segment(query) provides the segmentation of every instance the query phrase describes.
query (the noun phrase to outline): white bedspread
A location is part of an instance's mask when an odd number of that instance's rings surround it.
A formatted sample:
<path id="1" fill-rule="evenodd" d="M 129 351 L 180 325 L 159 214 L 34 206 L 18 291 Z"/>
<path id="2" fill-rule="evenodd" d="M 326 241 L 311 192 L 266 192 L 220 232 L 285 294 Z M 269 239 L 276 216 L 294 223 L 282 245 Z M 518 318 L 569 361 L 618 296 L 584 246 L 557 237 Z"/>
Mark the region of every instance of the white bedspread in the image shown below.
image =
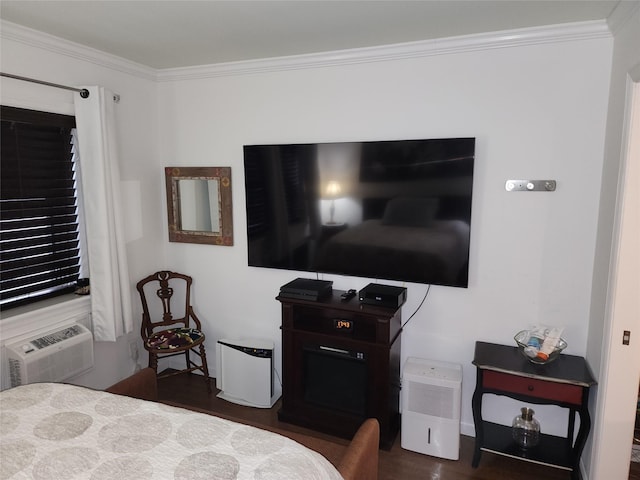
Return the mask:
<path id="1" fill-rule="evenodd" d="M 67 479 L 116 480 L 150 479 L 201 480 L 249 479 L 254 480 L 341 480 L 340 474 L 323 456 L 281 435 L 212 416 L 156 403 L 65 384 L 42 383 L 22 386 L 0 392 L 0 478 L 48 480 Z"/>

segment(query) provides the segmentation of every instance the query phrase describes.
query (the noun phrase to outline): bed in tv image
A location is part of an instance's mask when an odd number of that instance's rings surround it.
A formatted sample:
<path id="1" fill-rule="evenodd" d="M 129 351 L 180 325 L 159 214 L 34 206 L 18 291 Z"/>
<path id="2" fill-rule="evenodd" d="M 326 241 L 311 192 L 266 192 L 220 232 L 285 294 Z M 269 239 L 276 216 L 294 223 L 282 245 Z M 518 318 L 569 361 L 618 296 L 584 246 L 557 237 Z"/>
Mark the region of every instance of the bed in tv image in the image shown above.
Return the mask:
<path id="1" fill-rule="evenodd" d="M 319 144 L 245 146 L 245 180 L 247 203 L 248 262 L 250 266 L 330 273 L 371 278 L 467 287 L 475 138 L 441 139 Z"/>
<path id="2" fill-rule="evenodd" d="M 397 197 L 388 201 L 383 217 L 365 220 L 358 225 L 338 233 L 327 240 L 321 247 L 316 258 L 315 270 L 335 272 L 339 271 L 348 272 L 353 275 L 374 278 L 400 279 L 419 282 L 424 279 L 427 271 L 432 283 L 451 285 L 467 282 L 463 278 L 468 259 L 469 239 L 469 225 L 461 220 L 438 220 L 429 212 L 437 206 L 438 200 L 407 197 Z M 436 205 L 424 208 L 424 203 Z"/>

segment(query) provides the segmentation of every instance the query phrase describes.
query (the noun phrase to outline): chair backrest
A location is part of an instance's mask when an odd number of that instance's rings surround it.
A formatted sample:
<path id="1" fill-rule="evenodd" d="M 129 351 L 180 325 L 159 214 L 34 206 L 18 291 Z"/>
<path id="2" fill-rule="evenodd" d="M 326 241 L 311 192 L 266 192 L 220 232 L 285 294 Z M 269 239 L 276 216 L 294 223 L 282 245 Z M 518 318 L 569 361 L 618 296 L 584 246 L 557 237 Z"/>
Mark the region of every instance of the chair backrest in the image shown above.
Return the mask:
<path id="1" fill-rule="evenodd" d="M 143 338 L 147 338 L 157 329 L 165 329 L 172 326 L 189 327 L 191 317 L 196 323 L 196 327 L 200 328 L 199 322 L 195 317 L 190 302 L 190 291 L 192 280 L 191 276 L 169 271 L 159 271 L 139 281 L 136 286 L 141 298 L 143 310 L 141 331 Z"/>

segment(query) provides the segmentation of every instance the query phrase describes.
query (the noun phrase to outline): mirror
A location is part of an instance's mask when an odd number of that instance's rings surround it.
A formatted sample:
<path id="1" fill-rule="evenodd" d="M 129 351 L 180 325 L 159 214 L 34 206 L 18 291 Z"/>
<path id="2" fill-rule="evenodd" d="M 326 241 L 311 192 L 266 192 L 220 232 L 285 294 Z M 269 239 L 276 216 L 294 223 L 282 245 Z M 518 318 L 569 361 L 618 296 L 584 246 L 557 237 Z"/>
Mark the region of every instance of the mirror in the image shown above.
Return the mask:
<path id="1" fill-rule="evenodd" d="M 229 246 L 233 245 L 232 206 L 231 185 L 231 167 L 165 167 L 165 174 L 167 197 L 169 241 L 175 242 L 209 244 Z"/>

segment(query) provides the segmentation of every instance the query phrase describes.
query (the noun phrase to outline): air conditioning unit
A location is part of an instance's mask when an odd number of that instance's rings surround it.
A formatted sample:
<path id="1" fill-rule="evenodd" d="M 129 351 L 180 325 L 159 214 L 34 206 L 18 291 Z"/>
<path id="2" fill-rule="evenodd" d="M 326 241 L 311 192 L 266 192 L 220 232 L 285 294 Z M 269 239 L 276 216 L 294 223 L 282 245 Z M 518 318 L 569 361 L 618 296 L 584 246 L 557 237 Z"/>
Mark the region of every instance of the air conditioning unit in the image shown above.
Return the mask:
<path id="1" fill-rule="evenodd" d="M 446 459 L 459 460 L 462 369 L 461 365 L 409 357 L 405 363 L 402 376 L 402 397 L 401 446 L 405 449 Z"/>
<path id="2" fill-rule="evenodd" d="M 6 345 L 7 355 L 11 385 L 13 387 L 20 385 L 37 382 L 57 382 L 67 379 L 92 367 L 94 363 L 93 340 L 91 332 L 81 324 L 73 324 L 21 341 Z"/>
<path id="3" fill-rule="evenodd" d="M 228 401 L 242 405 L 263 408 L 271 408 L 281 395 L 280 385 L 274 381 L 273 374 L 274 370 L 273 359 L 274 344 L 270 341 L 257 339 L 239 340 L 235 341 L 222 339 L 217 342 L 217 372 L 216 387 L 222 391 L 216 396 Z"/>

